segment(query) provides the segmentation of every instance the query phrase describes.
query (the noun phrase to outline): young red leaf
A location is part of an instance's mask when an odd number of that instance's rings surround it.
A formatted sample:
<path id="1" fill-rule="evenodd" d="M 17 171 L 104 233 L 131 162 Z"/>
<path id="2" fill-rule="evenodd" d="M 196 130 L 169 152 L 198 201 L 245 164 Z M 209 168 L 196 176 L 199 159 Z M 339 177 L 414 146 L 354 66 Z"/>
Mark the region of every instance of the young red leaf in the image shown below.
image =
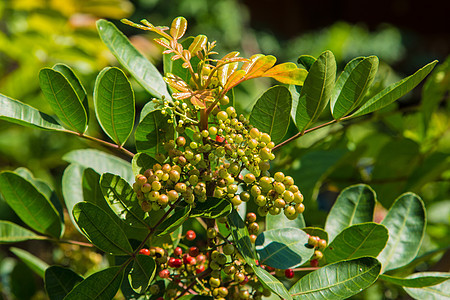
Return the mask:
<path id="1" fill-rule="evenodd" d="M 197 36 L 196 36 L 191 44 L 188 49 L 190 53 L 195 54 L 203 49 L 206 45 L 207 41 L 207 37 L 204 35 L 199 35 Z"/>

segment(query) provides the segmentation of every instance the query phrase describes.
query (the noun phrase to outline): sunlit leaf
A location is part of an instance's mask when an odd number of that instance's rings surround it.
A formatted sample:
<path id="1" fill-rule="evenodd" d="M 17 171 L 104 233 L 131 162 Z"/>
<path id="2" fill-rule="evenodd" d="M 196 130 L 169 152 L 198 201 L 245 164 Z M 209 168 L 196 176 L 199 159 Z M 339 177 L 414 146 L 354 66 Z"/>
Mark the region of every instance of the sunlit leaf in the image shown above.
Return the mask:
<path id="1" fill-rule="evenodd" d="M 158 163 L 158 161 L 152 157 L 147 154 L 140 152 L 135 155 L 132 160 L 132 168 L 133 172 L 135 175 L 142 174 L 148 169 L 152 169 L 154 165 Z"/>
<path id="2" fill-rule="evenodd" d="M 271 68 L 272 68 L 276 61 L 275 57 L 271 55 L 265 56 L 266 55 L 256 54 L 258 55 L 253 55 L 250 59 L 250 61 L 244 63 L 242 67 L 242 69 L 246 71 L 246 73 L 245 78 L 249 78 L 258 77 L 262 76 L 265 72 Z"/>
<path id="3" fill-rule="evenodd" d="M 83 278 L 72 270 L 58 266 L 51 266 L 45 270 L 44 283 L 45 281 L 45 289 L 50 299 L 51 300 L 63 300 L 64 298 L 75 286 L 77 284 L 83 280 Z"/>
<path id="4" fill-rule="evenodd" d="M 301 69 L 297 67 L 294 63 L 283 63 L 273 67 L 265 72 L 261 77 L 269 77 L 273 78 L 278 81 L 285 84 L 299 85 L 303 85 L 308 73 L 305 69 Z"/>
<path id="5" fill-rule="evenodd" d="M 258 266 L 254 265 L 252 265 L 252 267 L 258 279 L 261 283 L 283 299 L 288 300 L 292 300 L 291 296 L 283 284 L 276 278 L 264 269 Z"/>
<path id="6" fill-rule="evenodd" d="M 196 203 L 196 205 L 192 210 L 189 217 L 200 217 L 213 219 L 226 216 L 231 212 L 232 206 L 230 202 L 225 199 L 223 199 L 212 197 L 208 197 L 205 202 L 200 202 Z"/>
<path id="7" fill-rule="evenodd" d="M 241 82 L 244 77 L 246 73 L 244 70 L 237 70 L 230 74 L 228 78 L 224 87 L 224 90 L 227 91 L 229 90 Z"/>
<path id="8" fill-rule="evenodd" d="M 242 254 L 244 258 L 247 263 L 253 266 L 255 265 L 255 255 L 254 248 L 250 240 L 249 234 L 244 222 L 237 211 L 234 208 L 231 213 L 226 217 L 229 223 L 232 236 L 236 246 L 241 254 Z"/>
<path id="9" fill-rule="evenodd" d="M 9 221 L 4 220 L 0 220 L 0 244 L 15 243 L 22 241 L 38 239 L 44 239 L 44 237 L 40 236 L 29 230 Z"/>
<path id="10" fill-rule="evenodd" d="M 171 36 L 176 40 L 182 37 L 184 34 L 186 30 L 187 26 L 187 20 L 183 17 L 178 17 L 174 19 L 171 25 L 170 32 Z"/>
<path id="11" fill-rule="evenodd" d="M 142 293 L 147 290 L 147 289 L 154 277 L 156 272 L 156 264 L 153 258 L 149 256 L 143 255 L 137 255 L 133 261 L 132 269 L 128 275 L 128 279 L 133 290 L 138 293 Z"/>
<path id="12" fill-rule="evenodd" d="M 189 213 L 191 209 L 191 206 L 186 206 L 185 208 L 181 208 L 175 209 L 174 213 L 160 224 L 155 232 L 155 235 L 159 236 L 163 236 L 171 233 L 181 226 L 187 219 L 189 217 Z"/>
<path id="13" fill-rule="evenodd" d="M 379 278 L 385 281 L 399 285 L 404 287 L 417 288 L 432 286 L 441 283 L 450 279 L 450 273 L 438 272 L 422 272 L 418 273 L 415 273 L 405 278 L 401 278 L 393 276 L 382 274 Z"/>
<path id="14" fill-rule="evenodd" d="M 405 291 L 412 297 L 419 300 L 425 299 L 430 300 L 442 300 L 450 298 L 450 280 L 448 279 L 443 282 L 432 286 L 428 286 L 420 288 L 404 287 Z M 447 275 L 450 273 L 436 272 L 424 272 L 422 273 L 417 273 L 409 275 L 406 279 L 413 280 L 418 279 L 424 276 L 438 276 Z"/>
<path id="15" fill-rule="evenodd" d="M 196 54 L 197 52 L 202 50 L 206 45 L 207 41 L 207 37 L 204 35 L 200 35 L 196 36 L 191 44 L 188 49 L 192 54 Z"/>
<path id="16" fill-rule="evenodd" d="M 305 226 L 305 222 L 302 214 L 297 216 L 298 217 L 293 220 L 289 220 L 284 214 L 281 213 L 277 215 L 268 214 L 266 217 L 266 230 L 269 230 L 283 228 L 288 228 L 288 227 L 301 229 Z"/>

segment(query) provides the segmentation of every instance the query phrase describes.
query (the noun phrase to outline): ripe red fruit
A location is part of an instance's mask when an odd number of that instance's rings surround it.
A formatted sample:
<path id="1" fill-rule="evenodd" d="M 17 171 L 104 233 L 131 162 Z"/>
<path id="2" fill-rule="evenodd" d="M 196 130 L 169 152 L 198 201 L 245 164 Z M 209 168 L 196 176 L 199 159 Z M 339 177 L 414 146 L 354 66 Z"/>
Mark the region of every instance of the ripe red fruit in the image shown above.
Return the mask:
<path id="1" fill-rule="evenodd" d="M 204 271 L 205 270 L 205 266 L 203 265 L 201 265 L 197 267 L 195 271 L 196 273 L 197 274 L 198 274 Z"/>
<path id="2" fill-rule="evenodd" d="M 182 248 L 178 247 L 177 246 L 174 250 L 174 255 L 177 256 L 181 256 L 183 253 Z"/>
<path id="3" fill-rule="evenodd" d="M 285 272 L 286 279 L 287 278 L 289 279 L 294 277 L 294 271 L 291 269 L 286 269 Z"/>
<path id="4" fill-rule="evenodd" d="M 139 254 L 145 255 L 149 256 L 150 254 L 150 250 L 145 248 L 143 248 L 139 250 Z"/>
<path id="5" fill-rule="evenodd" d="M 195 257 L 199 255 L 200 253 L 199 249 L 196 247 L 194 246 L 190 248 L 189 251 L 189 255 L 193 257 Z"/>
<path id="6" fill-rule="evenodd" d="M 310 265 L 313 267 L 317 267 L 319 263 L 317 259 L 313 259 L 311 260 L 310 261 Z"/>
<path id="7" fill-rule="evenodd" d="M 159 277 L 164 279 L 165 278 L 169 278 L 170 274 L 170 271 L 168 269 L 164 269 L 160 271 L 158 275 L 159 275 Z"/>
<path id="8" fill-rule="evenodd" d="M 174 258 L 172 256 L 169 260 L 168 265 L 173 268 L 180 268 L 182 265 L 182 260 L 178 258 Z"/>
<path id="9" fill-rule="evenodd" d="M 193 241 L 196 237 L 196 233 L 192 230 L 188 230 L 186 233 L 186 239 L 190 241 Z"/>
<path id="10" fill-rule="evenodd" d="M 221 136 L 217 135 L 216 136 L 216 140 L 215 138 L 216 141 L 221 143 L 225 141 L 225 138 Z"/>

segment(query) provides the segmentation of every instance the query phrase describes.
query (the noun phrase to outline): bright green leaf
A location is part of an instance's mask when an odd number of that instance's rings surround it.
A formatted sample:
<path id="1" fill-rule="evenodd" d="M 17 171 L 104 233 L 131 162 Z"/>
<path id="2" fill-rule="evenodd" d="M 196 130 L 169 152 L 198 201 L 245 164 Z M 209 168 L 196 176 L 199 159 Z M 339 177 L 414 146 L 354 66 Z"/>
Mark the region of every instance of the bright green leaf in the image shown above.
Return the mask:
<path id="1" fill-rule="evenodd" d="M 170 30 L 170 35 L 176 40 L 182 37 L 184 34 L 187 28 L 187 20 L 183 17 L 176 17 L 172 22 Z"/>
<path id="2" fill-rule="evenodd" d="M 293 63 L 283 63 L 275 66 L 263 73 L 261 77 L 269 77 L 273 78 L 278 81 L 285 84 L 299 85 L 300 86 L 304 84 L 305 78 L 307 78 L 308 72 L 304 69 L 299 68 Z"/>
<path id="3" fill-rule="evenodd" d="M 46 269 L 49 267 L 47 263 L 42 260 L 29 252 L 19 248 L 11 247 L 9 250 L 22 260 L 27 266 L 39 276 L 44 279 L 44 274 Z"/>
<path id="4" fill-rule="evenodd" d="M 441 283 L 431 286 L 419 288 L 405 287 L 405 291 L 412 297 L 416 299 L 439 300 L 450 299 L 450 280 L 448 279 Z M 416 279 L 420 278 L 424 276 L 444 276 L 450 273 L 436 272 L 424 272 L 422 273 L 418 273 L 412 274 L 406 278 L 409 279 Z"/>
<path id="5" fill-rule="evenodd" d="M 268 214 L 266 217 L 266 230 L 278 229 L 281 228 L 287 228 L 289 227 L 301 229 L 301 228 L 305 227 L 305 222 L 302 214 L 298 216 L 294 220 L 290 220 L 282 213 L 281 213 L 277 215 Z"/>
<path id="6" fill-rule="evenodd" d="M 378 258 L 383 265 L 383 272 L 390 270 L 396 269 L 405 265 L 412 261 L 416 256 L 420 248 L 425 231 L 425 210 L 423 202 L 418 196 L 412 193 L 405 193 L 396 199 L 394 203 L 383 220 L 381 224 L 385 226 L 389 231 L 389 239 L 385 248 L 380 254 Z"/>
<path id="7" fill-rule="evenodd" d="M 142 153 L 138 153 L 133 157 L 132 162 L 132 167 L 133 173 L 134 175 L 143 174 L 147 169 L 151 169 L 154 165 L 158 163 L 158 161 L 152 157 L 147 154 L 140 152 Z"/>
<path id="8" fill-rule="evenodd" d="M 44 239 L 45 237 L 40 236 L 29 230 L 9 221 L 0 220 L 0 244 L 14 243 L 22 241 Z"/>
<path id="9" fill-rule="evenodd" d="M 128 275 L 128 279 L 133 290 L 139 293 L 143 293 L 147 289 L 154 277 L 156 272 L 156 264 L 153 258 L 149 256 L 143 255 L 137 255 L 134 260 L 131 271 Z"/>
<path id="10" fill-rule="evenodd" d="M 254 265 L 252 265 L 252 267 L 256 275 L 261 283 L 283 299 L 288 300 L 292 300 L 291 296 L 283 284 L 276 278 L 264 269 L 258 266 Z"/>
<path id="11" fill-rule="evenodd" d="M 82 186 L 82 182 L 83 172 L 85 168 L 77 164 L 70 164 L 64 171 L 62 179 L 62 192 L 65 204 L 69 214 L 71 220 L 77 230 L 82 233 L 74 219 L 72 214 L 74 206 L 78 203 L 84 201 L 83 191 Z"/>
<path id="12" fill-rule="evenodd" d="M 123 275 L 123 269 L 119 266 L 114 266 L 116 267 L 111 267 L 98 272 L 94 273 L 85 279 L 75 286 L 71 292 L 63 299 L 68 300 L 80 300 L 84 299 L 101 300 L 108 300 L 113 299 L 120 287 L 122 281 Z"/>
<path id="13" fill-rule="evenodd" d="M 164 96 L 166 100 L 170 100 L 171 98 L 166 85 L 161 75 L 155 66 L 148 61 L 130 42 L 124 34 L 118 30 L 114 24 L 105 20 L 99 20 L 97 23 L 97 29 L 102 40 L 124 68 L 128 70 L 142 87 L 155 97 L 160 99 Z"/>
<path id="14" fill-rule="evenodd" d="M 67 128 L 80 133 L 84 133 L 87 127 L 87 113 L 83 105 L 77 95 L 74 89 L 65 76 L 61 73 L 55 70 L 48 68 L 42 68 L 39 74 L 39 78 L 42 91 L 56 115 Z"/>
<path id="15" fill-rule="evenodd" d="M 105 212 L 96 205 L 86 202 L 81 202 L 76 204 L 73 210 L 74 219 L 86 237 L 97 247 L 103 251 L 115 255 L 131 254 L 132 249 L 127 237 L 118 224 Z"/>
<path id="16" fill-rule="evenodd" d="M 387 87 L 383 90 L 371 98 L 360 108 L 350 117 L 354 117 L 364 115 L 380 109 L 390 104 L 406 94 L 419 84 L 431 71 L 437 63 L 437 61 L 433 61 L 417 71 L 413 74 Z"/>
<path id="17" fill-rule="evenodd" d="M 51 202 L 31 183 L 14 172 L 5 171 L 0 173 L 0 191 L 2 194 L 4 199 L 8 204 L 22 220 L 22 221 L 33 229 L 41 233 L 51 235 L 52 237 L 59 238 L 62 233 L 62 226 L 60 217 L 57 211 Z"/>
<path id="18" fill-rule="evenodd" d="M 232 207 L 231 203 L 225 199 L 223 199 L 212 197 L 208 197 L 205 202 L 198 202 L 191 212 L 190 217 L 200 217 L 214 219 L 226 216 L 231 213 Z"/>
<path id="19" fill-rule="evenodd" d="M 55 119 L 48 115 L 32 107 L 17 100 L 15 100 L 1 94 L 0 95 L 0 119 L 26 126 L 31 127 L 48 130 L 62 131 L 66 131 L 66 129 L 60 125 L 58 123 Z"/>
<path id="20" fill-rule="evenodd" d="M 285 135 L 289 126 L 292 99 L 289 90 L 283 86 L 274 86 L 266 91 L 257 101 L 253 108 L 249 119 L 251 124 L 253 125 L 263 132 L 267 133 L 271 136 L 274 143 L 277 143 L 281 141 Z"/>
<path id="21" fill-rule="evenodd" d="M 289 228 L 282 228 L 264 231 L 263 233 L 259 234 L 255 242 L 256 250 L 259 255 L 259 263 L 270 266 L 274 268 L 285 269 L 292 268 L 305 262 L 313 255 L 314 249 L 305 246 L 308 244 L 308 235 L 300 229 L 287 227 Z"/>
<path id="22" fill-rule="evenodd" d="M 328 265 L 306 275 L 293 285 L 289 291 L 294 299 L 313 299 L 317 300 L 321 299 L 326 300 L 331 299 L 335 300 L 346 299 L 358 293 L 372 285 L 377 279 L 381 269 L 381 264 L 375 258 L 367 257 L 341 262 Z"/>
<path id="23" fill-rule="evenodd" d="M 128 138 L 133 128 L 135 116 L 135 103 L 134 94 L 131 85 L 123 71 L 117 68 L 108 68 L 102 70 L 97 77 L 94 90 L 94 104 L 97 118 L 104 132 L 118 145 L 122 146 Z"/>
<path id="24" fill-rule="evenodd" d="M 84 279 L 72 270 L 58 266 L 51 266 L 45 270 L 45 289 L 50 299 L 51 300 L 63 300 L 66 295 L 80 282 Z"/>
<path id="25" fill-rule="evenodd" d="M 378 69 L 378 58 L 374 56 L 363 58 L 356 58 L 349 62 L 342 73 L 337 80 L 330 101 L 330 105 L 333 117 L 337 120 L 345 116 L 361 105 L 363 104 L 364 97 L 375 78 L 376 73 Z"/>
<path id="26" fill-rule="evenodd" d="M 373 215 L 376 198 L 375 192 L 368 186 L 363 184 L 351 186 L 341 192 L 329 213 L 325 225 L 325 230 L 329 233 L 330 242 L 344 229 L 351 225 L 373 221 Z"/>
<path id="27" fill-rule="evenodd" d="M 301 90 L 299 99 L 293 99 L 293 101 L 298 103 L 293 104 L 296 109 L 294 121 L 299 131 L 303 132 L 313 124 L 318 118 L 328 103 L 335 82 L 336 72 L 336 64 L 334 56 L 331 51 L 325 51 L 316 60 L 311 67 Z"/>
<path id="28" fill-rule="evenodd" d="M 386 244 L 389 236 L 387 230 L 384 226 L 371 222 L 353 225 L 348 227 L 339 233 L 323 252 L 326 259 L 327 263 L 331 263 L 339 261 L 358 258 L 367 256 L 376 257 L 382 251 Z"/>
<path id="29" fill-rule="evenodd" d="M 380 275 L 380 279 L 398 285 L 405 287 L 416 288 L 426 287 L 435 285 L 441 283 L 450 279 L 450 273 L 436 272 L 423 272 L 419 273 L 414 273 L 412 278 L 401 278 L 393 276 L 386 275 L 384 274 Z"/>
<path id="30" fill-rule="evenodd" d="M 253 245 L 250 240 L 249 234 L 244 222 L 235 209 L 234 208 L 230 214 L 227 217 L 229 223 L 232 236 L 236 246 L 241 254 L 242 254 L 247 263 L 253 266 L 255 265 L 255 254 Z"/>

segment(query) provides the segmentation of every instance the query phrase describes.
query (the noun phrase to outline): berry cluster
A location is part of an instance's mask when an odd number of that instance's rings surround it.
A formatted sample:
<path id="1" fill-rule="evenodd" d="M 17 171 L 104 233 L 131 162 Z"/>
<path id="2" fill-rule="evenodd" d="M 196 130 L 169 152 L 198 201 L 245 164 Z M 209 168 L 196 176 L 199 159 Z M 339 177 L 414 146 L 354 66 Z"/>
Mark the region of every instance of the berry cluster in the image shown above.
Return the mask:
<path id="1" fill-rule="evenodd" d="M 323 258 L 323 254 L 322 251 L 326 248 L 327 244 L 327 240 L 321 239 L 317 236 L 314 236 L 308 235 L 308 245 L 311 247 L 316 249 L 314 252 L 313 256 L 311 257 L 310 264 L 313 267 L 317 267 L 319 263 L 319 260 Z"/>

